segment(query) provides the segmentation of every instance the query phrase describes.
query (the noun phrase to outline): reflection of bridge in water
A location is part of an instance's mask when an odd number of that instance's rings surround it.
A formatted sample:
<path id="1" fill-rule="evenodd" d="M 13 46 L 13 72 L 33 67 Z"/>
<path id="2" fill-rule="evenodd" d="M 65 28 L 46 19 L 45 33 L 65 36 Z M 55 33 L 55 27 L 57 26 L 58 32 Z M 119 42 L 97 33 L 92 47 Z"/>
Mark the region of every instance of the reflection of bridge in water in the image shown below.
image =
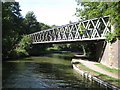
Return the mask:
<path id="1" fill-rule="evenodd" d="M 105 17 L 101 17 L 90 19 L 77 22 L 65 25 L 54 28 L 49 29 L 37 32 L 30 34 L 31 38 L 32 38 L 32 42 L 33 44 L 42 43 L 50 43 L 65 42 L 81 41 L 97 40 L 105 40 L 105 35 L 112 30 L 110 30 L 110 26 L 109 17 L 107 16 L 103 16 Z"/>

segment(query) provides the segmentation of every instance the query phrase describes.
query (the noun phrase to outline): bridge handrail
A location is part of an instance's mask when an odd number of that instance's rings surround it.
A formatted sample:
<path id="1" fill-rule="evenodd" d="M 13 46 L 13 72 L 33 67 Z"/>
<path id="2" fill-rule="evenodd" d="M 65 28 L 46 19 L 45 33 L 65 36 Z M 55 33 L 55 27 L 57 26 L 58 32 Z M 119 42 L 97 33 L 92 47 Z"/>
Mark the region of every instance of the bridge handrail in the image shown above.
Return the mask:
<path id="1" fill-rule="evenodd" d="M 51 28 L 44 30 L 32 33 L 33 34 L 28 34 L 30 35 L 35 34 L 41 32 L 52 30 L 59 28 L 61 28 L 67 26 L 74 25 L 80 22 L 85 22 L 91 20 L 95 20 L 101 18 L 105 18 L 110 16 L 108 15 L 109 16 L 104 16 L 96 17 L 91 19 L 83 20 L 76 22 L 75 22 L 68 24 L 60 26 L 54 27 L 56 28 Z"/>
<path id="2" fill-rule="evenodd" d="M 107 32 L 110 32 L 110 28 L 109 15 L 107 16 L 95 17 L 95 18 L 84 20 L 79 21 L 64 25 L 55 27 L 56 28 L 51 28 L 33 33 L 28 35 L 32 38 L 34 44 L 35 43 L 45 43 L 56 42 L 60 42 L 67 41 L 65 42 L 72 41 L 79 41 L 90 40 L 94 40 L 105 39 L 105 36 Z"/>

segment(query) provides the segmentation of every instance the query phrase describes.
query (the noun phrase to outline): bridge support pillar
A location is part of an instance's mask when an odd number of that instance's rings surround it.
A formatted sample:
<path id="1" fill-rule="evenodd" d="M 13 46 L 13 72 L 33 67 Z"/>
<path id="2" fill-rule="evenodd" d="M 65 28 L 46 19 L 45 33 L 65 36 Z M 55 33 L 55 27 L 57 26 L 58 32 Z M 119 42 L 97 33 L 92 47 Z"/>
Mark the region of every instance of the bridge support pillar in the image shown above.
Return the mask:
<path id="1" fill-rule="evenodd" d="M 113 43 L 102 42 L 98 42 L 96 49 L 96 58 L 98 61 L 99 62 L 109 67 L 113 68 L 120 69 L 120 45 L 119 47 L 120 43 L 120 38 L 116 38 L 118 39 Z"/>

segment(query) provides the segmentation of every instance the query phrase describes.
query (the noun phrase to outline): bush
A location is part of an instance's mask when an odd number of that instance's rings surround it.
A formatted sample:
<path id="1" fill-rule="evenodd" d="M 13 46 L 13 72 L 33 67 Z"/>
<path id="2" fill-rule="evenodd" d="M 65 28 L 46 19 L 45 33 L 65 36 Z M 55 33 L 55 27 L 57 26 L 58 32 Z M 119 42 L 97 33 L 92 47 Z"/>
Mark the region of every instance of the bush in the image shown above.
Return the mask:
<path id="1" fill-rule="evenodd" d="M 106 41 L 108 42 L 112 42 L 111 43 L 115 41 L 115 34 L 110 32 L 108 33 L 107 33 L 105 37 L 106 37 Z"/>
<path id="2" fill-rule="evenodd" d="M 15 51 L 17 56 L 19 57 L 22 56 L 28 56 L 29 55 L 28 50 L 29 50 L 31 45 L 31 41 L 30 37 L 29 37 L 25 35 L 23 35 L 22 38 L 15 49 L 13 50 Z"/>

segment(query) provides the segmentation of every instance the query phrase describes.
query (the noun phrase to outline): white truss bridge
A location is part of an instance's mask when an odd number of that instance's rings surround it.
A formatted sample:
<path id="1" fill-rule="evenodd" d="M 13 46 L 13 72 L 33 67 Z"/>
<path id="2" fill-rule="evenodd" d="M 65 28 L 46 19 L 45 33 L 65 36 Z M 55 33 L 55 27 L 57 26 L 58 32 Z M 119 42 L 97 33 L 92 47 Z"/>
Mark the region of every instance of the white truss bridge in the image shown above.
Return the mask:
<path id="1" fill-rule="evenodd" d="M 105 40 L 105 34 L 106 36 L 107 32 L 111 32 L 111 27 L 109 19 L 109 16 L 102 16 L 104 17 L 99 17 L 91 19 L 81 21 L 65 25 L 54 28 L 49 29 L 45 30 L 44 30 L 30 34 L 28 35 L 31 37 L 32 41 L 33 44 L 44 43 L 52 43 L 67 42 L 80 41 L 84 41 L 99 40 Z"/>

